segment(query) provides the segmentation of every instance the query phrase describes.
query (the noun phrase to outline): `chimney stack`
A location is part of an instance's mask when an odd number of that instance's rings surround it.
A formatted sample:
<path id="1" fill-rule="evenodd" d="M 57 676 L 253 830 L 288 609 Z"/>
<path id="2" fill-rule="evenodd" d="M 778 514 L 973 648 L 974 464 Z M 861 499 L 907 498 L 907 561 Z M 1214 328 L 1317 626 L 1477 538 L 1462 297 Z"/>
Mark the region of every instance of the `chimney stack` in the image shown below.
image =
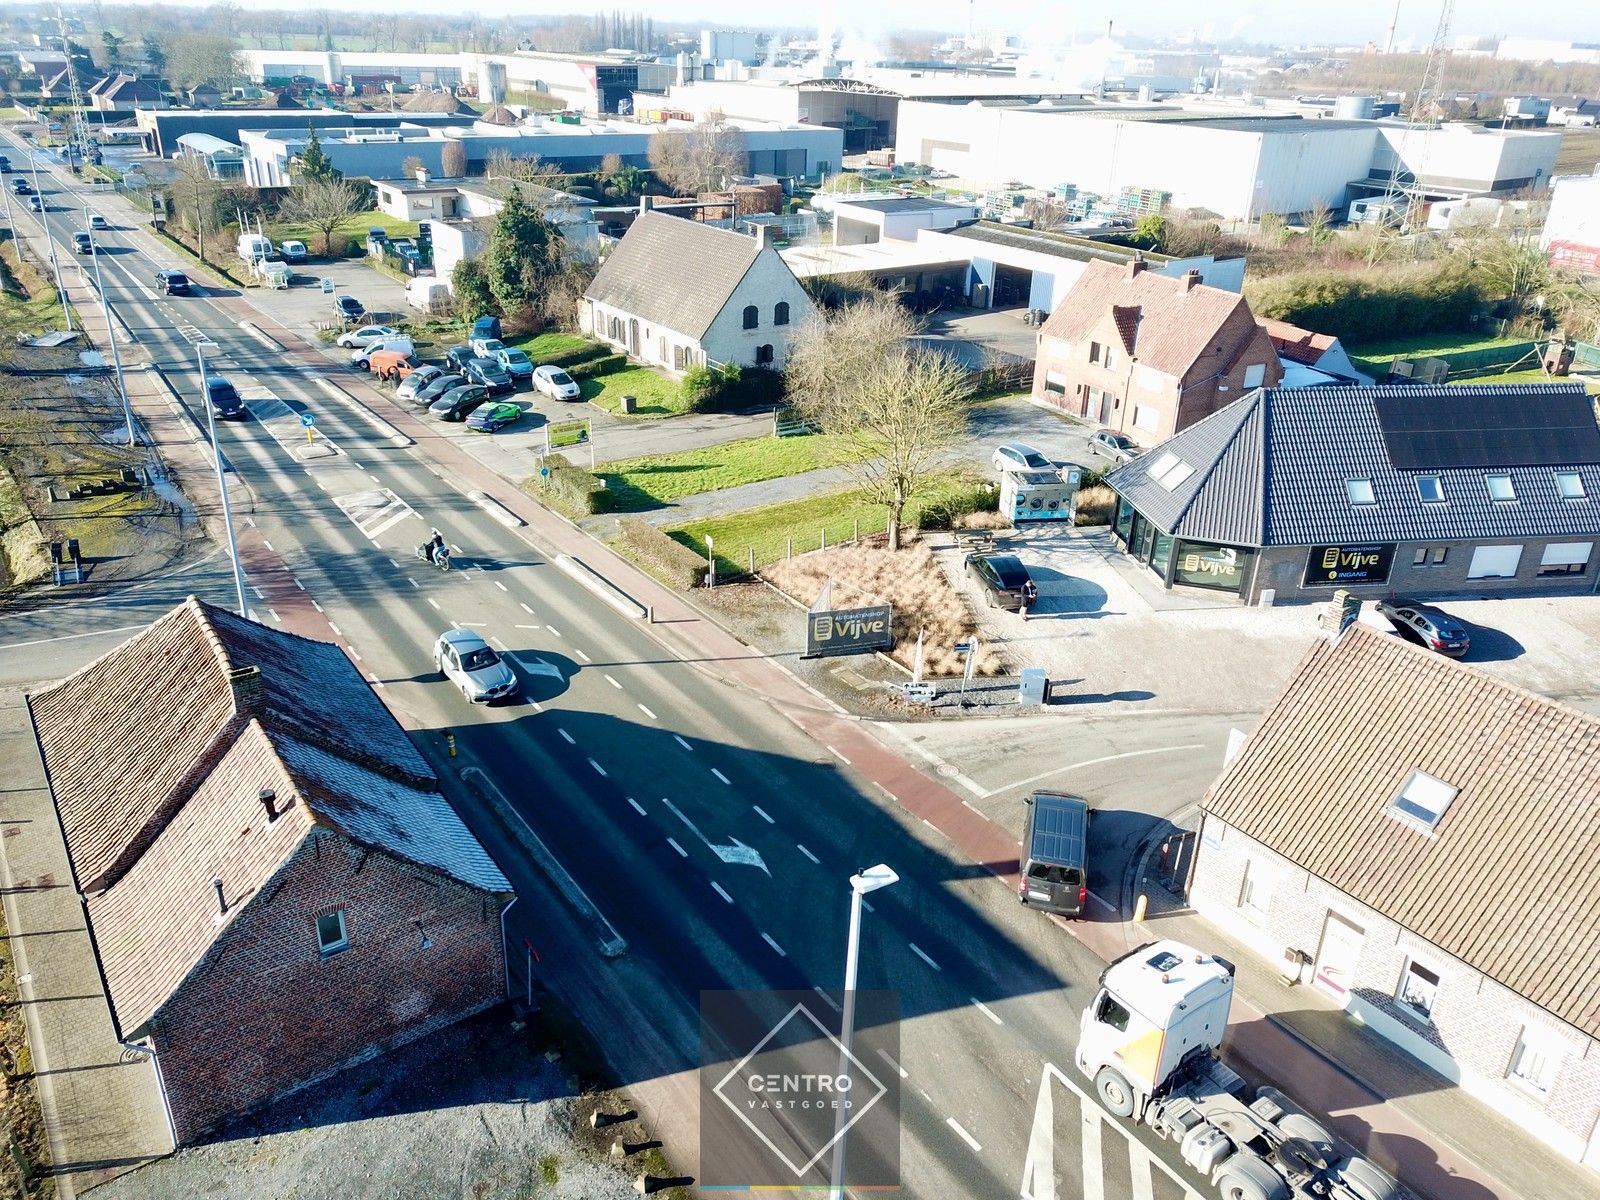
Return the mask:
<path id="1" fill-rule="evenodd" d="M 1195 269 L 1190 269 L 1183 274 L 1182 278 L 1183 286 L 1186 293 L 1194 290 L 1202 281 L 1199 271 Z"/>
<path id="2" fill-rule="evenodd" d="M 227 912 L 227 904 L 224 895 L 224 887 L 223 882 L 220 877 L 214 877 L 212 881 L 212 887 L 214 888 L 218 905 L 218 917 L 224 916 Z"/>
<path id="3" fill-rule="evenodd" d="M 756 226 L 757 236 L 763 250 L 776 248 L 780 230 L 775 224 L 763 222 Z"/>
<path id="4" fill-rule="evenodd" d="M 259 714 L 263 698 L 263 682 L 260 668 L 256 666 L 229 669 L 228 677 L 233 696 L 235 714 L 245 719 Z"/>
<path id="5" fill-rule="evenodd" d="M 1344 632 L 1359 619 L 1361 608 L 1361 601 L 1346 589 L 1341 588 L 1335 591 L 1324 611 L 1320 623 L 1328 639 L 1337 642 Z"/>
<path id="6" fill-rule="evenodd" d="M 277 819 L 279 814 L 275 806 L 275 790 L 268 788 L 262 788 L 257 795 L 266 813 L 269 824 Z"/>
<path id="7" fill-rule="evenodd" d="M 1130 281 L 1147 269 L 1148 264 L 1144 258 L 1142 253 L 1136 251 L 1134 256 L 1129 264 L 1127 277 Z"/>
<path id="8" fill-rule="evenodd" d="M 647 195 L 641 195 L 639 198 L 639 212 L 641 216 L 652 210 L 654 197 Z"/>

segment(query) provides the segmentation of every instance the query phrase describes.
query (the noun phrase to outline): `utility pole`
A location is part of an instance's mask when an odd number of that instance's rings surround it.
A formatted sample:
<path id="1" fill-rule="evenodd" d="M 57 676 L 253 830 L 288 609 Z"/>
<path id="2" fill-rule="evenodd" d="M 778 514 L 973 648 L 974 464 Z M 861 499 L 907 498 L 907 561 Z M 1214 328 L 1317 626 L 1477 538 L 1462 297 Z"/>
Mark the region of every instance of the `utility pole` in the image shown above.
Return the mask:
<path id="1" fill-rule="evenodd" d="M 204 349 L 208 343 L 203 340 L 196 345 L 200 400 L 207 412 L 208 432 L 212 447 L 230 559 L 232 563 L 239 613 L 248 620 L 250 615 L 245 596 L 244 576 L 239 558 L 224 469 L 223 458 L 218 440 L 215 413 L 206 384 Z"/>
<path id="2" fill-rule="evenodd" d="M 30 164 L 33 172 L 35 194 L 39 196 L 41 205 L 40 220 L 44 230 L 51 263 L 55 277 L 59 301 L 63 310 L 66 332 L 70 333 L 74 331 L 70 307 L 65 289 L 59 260 L 48 216 L 48 206 L 44 199 L 40 184 L 37 154 L 30 151 Z M 20 257 L 20 241 L 18 245 Z"/>
<path id="3" fill-rule="evenodd" d="M 91 255 L 95 271 L 95 286 L 100 295 L 101 304 L 107 339 L 111 347 L 118 392 L 121 400 L 125 418 L 127 437 L 127 445 L 131 448 L 137 444 L 116 336 L 112 321 L 108 295 L 103 282 L 100 264 L 100 247 L 93 239 L 90 208 L 86 202 L 84 209 L 84 222 L 91 239 Z"/>
<path id="4" fill-rule="evenodd" d="M 57 15 L 69 84 L 70 101 L 72 108 L 73 134 L 77 144 L 81 164 L 88 165 L 90 156 L 88 127 L 83 108 L 83 98 L 79 86 L 65 17 L 62 9 L 58 7 Z M 68 164 L 70 170 L 72 153 L 69 145 Z"/>
<path id="5" fill-rule="evenodd" d="M 1392 54 L 1402 0 L 1396 0 L 1394 11 L 1387 31 L 1387 35 L 1383 53 L 1387 55 Z"/>

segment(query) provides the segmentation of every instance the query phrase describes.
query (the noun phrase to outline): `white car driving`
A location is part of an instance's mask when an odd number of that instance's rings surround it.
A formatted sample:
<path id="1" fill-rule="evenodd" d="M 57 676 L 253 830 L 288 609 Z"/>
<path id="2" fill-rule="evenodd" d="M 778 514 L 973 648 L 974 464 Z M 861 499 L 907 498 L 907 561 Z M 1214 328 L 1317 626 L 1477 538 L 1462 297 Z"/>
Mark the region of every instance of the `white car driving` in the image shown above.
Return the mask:
<path id="1" fill-rule="evenodd" d="M 535 391 L 562 400 L 577 400 L 581 398 L 581 391 L 579 385 L 569 374 L 559 367 L 544 365 L 535 369 L 532 375 L 532 385 Z"/>
<path id="2" fill-rule="evenodd" d="M 341 334 L 336 341 L 337 346 L 344 348 L 359 348 L 381 340 L 399 335 L 399 330 L 394 327 L 386 325 L 370 325 L 360 327 Z"/>
<path id="3" fill-rule="evenodd" d="M 463 628 L 451 628 L 442 633 L 435 644 L 434 659 L 436 668 L 473 703 L 486 703 L 514 696 L 518 687 L 517 677 L 508 664 L 477 634 Z"/>

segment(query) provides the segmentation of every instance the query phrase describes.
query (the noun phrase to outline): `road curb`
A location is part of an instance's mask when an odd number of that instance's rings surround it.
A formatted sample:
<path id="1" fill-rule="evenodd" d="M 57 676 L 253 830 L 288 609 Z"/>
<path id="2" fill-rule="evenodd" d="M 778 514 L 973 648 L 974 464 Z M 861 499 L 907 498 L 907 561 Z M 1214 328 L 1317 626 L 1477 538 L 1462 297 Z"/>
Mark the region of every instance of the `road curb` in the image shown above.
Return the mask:
<path id="1" fill-rule="evenodd" d="M 551 562 L 575 581 L 622 614 L 631 619 L 643 619 L 647 614 L 647 607 L 635 600 L 583 561 L 563 553 L 555 556 Z"/>
<path id="2" fill-rule="evenodd" d="M 468 498 L 504 526 L 511 529 L 525 527 L 527 522 L 519 517 L 501 502 L 484 492 L 475 491 L 468 493 Z"/>

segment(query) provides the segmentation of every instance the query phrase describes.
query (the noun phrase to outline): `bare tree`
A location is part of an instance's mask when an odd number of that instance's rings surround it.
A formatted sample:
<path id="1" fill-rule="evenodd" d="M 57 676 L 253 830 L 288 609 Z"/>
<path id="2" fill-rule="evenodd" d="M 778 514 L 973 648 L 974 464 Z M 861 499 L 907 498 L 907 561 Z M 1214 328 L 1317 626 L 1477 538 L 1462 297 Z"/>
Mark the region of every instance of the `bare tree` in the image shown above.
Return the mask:
<path id="1" fill-rule="evenodd" d="M 907 506 L 943 470 L 938 456 L 964 436 L 970 388 L 965 368 L 948 357 L 912 348 L 907 339 L 917 330 L 914 320 L 891 296 L 871 296 L 807 323 L 798 330 L 785 368 L 789 393 L 800 412 L 824 432 L 845 438 L 856 452 L 848 469 L 866 497 L 889 508 L 889 549 L 900 548 L 899 528 Z"/>
<path id="2" fill-rule="evenodd" d="M 195 234 L 199 256 L 205 261 L 205 234 L 218 228 L 217 207 L 222 187 L 210 174 L 204 158 L 192 155 L 186 155 L 178 160 L 170 193 L 174 204 L 174 214 L 179 223 Z"/>
<path id="3" fill-rule="evenodd" d="M 402 176 L 408 181 L 417 179 L 418 175 L 426 170 L 424 162 L 417 156 L 413 155 L 403 160 L 401 167 Z"/>
<path id="4" fill-rule="evenodd" d="M 1308 237 L 1313 247 L 1321 247 L 1333 236 L 1331 208 L 1326 201 L 1319 200 L 1305 213 L 1304 222 Z"/>
<path id="5" fill-rule="evenodd" d="M 504 148 L 497 148 L 489 153 L 485 160 L 486 177 L 518 180 L 553 187 L 555 179 L 563 173 L 559 163 L 545 161 L 537 154 L 516 155 Z"/>
<path id="6" fill-rule="evenodd" d="M 364 211 L 365 201 L 357 188 L 347 182 L 319 180 L 301 183 L 292 188 L 279 209 L 280 217 L 287 222 L 303 224 L 320 234 L 323 255 L 332 255 L 333 236 L 344 222 Z"/>
<path id="7" fill-rule="evenodd" d="M 613 152 L 604 155 L 597 173 L 599 178 L 603 181 L 609 182 L 620 172 L 623 166 L 623 160 L 620 154 Z"/>
<path id="8" fill-rule="evenodd" d="M 459 140 L 448 140 L 444 145 L 441 152 L 441 167 L 443 175 L 448 178 L 461 178 L 467 174 L 468 158 L 465 146 Z"/>
<path id="9" fill-rule="evenodd" d="M 731 125 L 720 110 L 710 109 L 689 129 L 667 130 L 652 136 L 648 151 L 649 160 L 659 179 L 680 194 L 692 195 L 724 189 L 730 185 L 732 177 L 746 172 L 748 160 L 743 133 Z"/>

